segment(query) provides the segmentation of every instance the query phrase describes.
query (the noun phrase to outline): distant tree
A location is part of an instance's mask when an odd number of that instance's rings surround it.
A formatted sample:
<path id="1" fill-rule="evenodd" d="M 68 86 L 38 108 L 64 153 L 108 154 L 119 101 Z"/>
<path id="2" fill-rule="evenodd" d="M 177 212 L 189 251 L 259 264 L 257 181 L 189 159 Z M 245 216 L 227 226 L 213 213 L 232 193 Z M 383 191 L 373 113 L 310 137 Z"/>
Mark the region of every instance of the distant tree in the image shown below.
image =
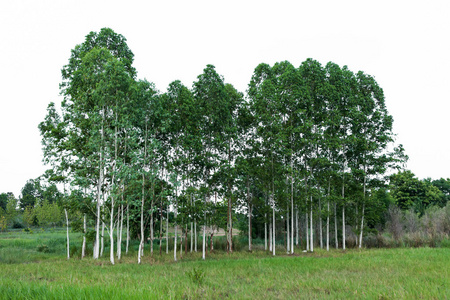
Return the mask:
<path id="1" fill-rule="evenodd" d="M 6 220 L 8 224 L 11 224 L 18 214 L 19 213 L 17 209 L 18 207 L 18 200 L 11 194 L 9 195 L 8 196 L 8 200 L 6 208 L 5 213 Z"/>
<path id="2" fill-rule="evenodd" d="M 390 176 L 390 192 L 396 203 L 400 208 L 405 210 L 413 208 L 415 212 L 421 214 L 422 216 L 426 208 L 430 206 L 439 204 L 440 200 L 443 196 L 443 193 L 436 187 L 426 180 L 420 181 L 411 171 L 407 170 Z"/>
<path id="3" fill-rule="evenodd" d="M 28 227 L 30 227 L 35 224 L 36 220 L 35 210 L 31 206 L 27 206 L 29 207 L 26 207 L 23 213 L 23 218 L 24 224 Z"/>
<path id="4" fill-rule="evenodd" d="M 37 198 L 39 197 L 39 193 L 36 187 L 36 181 L 32 179 L 29 179 L 24 186 L 21 191 L 21 197 L 19 200 L 19 205 L 21 210 L 23 210 L 27 207 L 29 206 L 33 207 L 36 203 Z"/>
<path id="5" fill-rule="evenodd" d="M 432 180 L 430 179 L 426 181 L 430 181 L 432 185 L 436 187 L 442 192 L 442 196 L 440 202 L 439 200 L 438 205 L 441 207 L 445 207 L 446 205 L 450 200 L 450 178 L 445 179 L 443 178 L 439 178 L 441 179 L 431 181 Z"/>
<path id="6" fill-rule="evenodd" d="M 1 209 L 6 210 L 6 206 L 8 201 L 8 194 L 6 193 L 1 193 L 0 196 L 0 208 L 3 208 Z"/>

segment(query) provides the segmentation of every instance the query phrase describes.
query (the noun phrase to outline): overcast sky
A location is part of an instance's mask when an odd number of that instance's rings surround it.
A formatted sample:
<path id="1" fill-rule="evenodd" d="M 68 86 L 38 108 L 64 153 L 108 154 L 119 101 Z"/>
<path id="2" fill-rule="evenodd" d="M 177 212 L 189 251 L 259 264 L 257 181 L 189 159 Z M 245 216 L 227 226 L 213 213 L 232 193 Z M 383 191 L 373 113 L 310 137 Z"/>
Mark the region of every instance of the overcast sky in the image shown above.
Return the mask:
<path id="1" fill-rule="evenodd" d="M 87 33 L 109 27 L 124 36 L 135 56 L 134 65 L 138 72 L 138 77 L 153 82 L 162 93 L 171 81 L 178 79 L 190 88 L 207 63 L 215 65 L 217 72 L 240 91 L 245 92 L 254 68 L 261 62 L 271 64 L 288 59 L 295 67 L 308 58 L 316 59 L 324 65 L 331 60 L 341 66 L 346 65 L 354 72 L 361 70 L 373 76 L 384 91 L 388 110 L 394 118 L 394 130 L 397 135 L 397 142 L 403 144 L 410 159 L 407 167 L 420 178 L 450 178 L 450 91 L 450 1 L 279 1 L 119 1 L 17 1 L 0 1 L 0 192 L 13 192 L 17 197 L 26 180 L 40 176 L 46 168 L 42 163 L 41 140 L 37 126 L 45 117 L 47 104 L 52 101 L 60 104 L 59 88 L 61 69 L 68 61 L 71 49 L 83 42 Z"/>

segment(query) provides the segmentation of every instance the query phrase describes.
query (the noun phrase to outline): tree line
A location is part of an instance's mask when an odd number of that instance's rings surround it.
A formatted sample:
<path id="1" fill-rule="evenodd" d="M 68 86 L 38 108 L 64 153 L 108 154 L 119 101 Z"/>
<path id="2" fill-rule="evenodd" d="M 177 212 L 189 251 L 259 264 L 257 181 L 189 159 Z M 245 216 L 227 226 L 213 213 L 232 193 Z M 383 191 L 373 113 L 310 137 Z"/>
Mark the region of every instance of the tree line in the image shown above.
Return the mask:
<path id="1" fill-rule="evenodd" d="M 400 168 L 407 159 L 402 146 L 395 144 L 392 116 L 387 111 L 383 92 L 373 77 L 361 71 L 356 73 L 330 62 L 324 66 L 310 58 L 297 67 L 286 61 L 270 65 L 263 63 L 255 68 L 245 95 L 226 82 L 213 65 L 207 65 L 190 89 L 177 80 L 170 83 L 166 92 L 161 93 L 148 80 L 138 80 L 133 64 L 133 55 L 124 37 L 105 27 L 99 32 L 89 32 L 84 42 L 73 49 L 68 63 L 62 70 L 61 93 L 64 97 L 60 111 L 50 102 L 45 119 L 40 125 L 45 163 L 51 167 L 42 177 L 50 186 L 58 184 L 62 190 L 60 200 L 68 229 L 70 215 L 76 213 L 83 218 L 82 230 L 86 233 L 88 223 L 95 228 L 93 255 L 95 259 L 102 255 L 104 235 L 109 237 L 111 263 L 120 258 L 124 234 L 126 253 L 131 237 L 140 240 L 137 260 L 141 262 L 146 238 L 150 239 L 150 252 L 153 253 L 155 236 L 159 237 L 160 251 L 164 234 L 168 253 L 169 230 L 174 230 L 173 254 L 177 260 L 177 238 L 184 240 L 184 251 L 188 249 L 188 234 L 190 238 L 190 251 L 197 251 L 197 237 L 201 236 L 202 258 L 206 257 L 208 236 L 213 249 L 213 237 L 220 227 L 225 230 L 228 251 L 233 252 L 233 223 L 245 215 L 247 219 L 248 247 L 251 252 L 254 231 L 264 238 L 265 248 L 275 255 L 277 240 L 283 239 L 288 253 L 293 254 L 303 231 L 307 251 L 313 251 L 315 246 L 345 248 L 349 229 L 358 236 L 357 245 L 362 246 L 364 233 L 376 217 L 376 194 L 386 186 L 388 172 Z M 411 206 L 407 199 L 402 202 L 407 206 Z"/>

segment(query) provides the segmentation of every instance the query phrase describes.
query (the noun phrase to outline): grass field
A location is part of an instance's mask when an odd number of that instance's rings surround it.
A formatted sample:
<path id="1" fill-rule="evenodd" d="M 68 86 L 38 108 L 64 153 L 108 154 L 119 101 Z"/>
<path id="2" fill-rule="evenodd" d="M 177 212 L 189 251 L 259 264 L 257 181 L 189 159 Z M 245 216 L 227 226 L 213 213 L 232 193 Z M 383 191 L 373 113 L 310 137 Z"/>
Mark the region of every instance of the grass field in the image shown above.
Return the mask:
<path id="1" fill-rule="evenodd" d="M 229 255 L 222 252 L 209 253 L 206 261 L 201 261 L 201 253 L 189 253 L 177 262 L 173 262 L 173 253 L 159 257 L 159 251 L 151 258 L 147 247 L 142 265 L 136 265 L 137 258 L 134 250 L 114 266 L 105 258 L 95 261 L 91 258 L 82 259 L 76 258 L 68 260 L 64 257 L 65 241 L 63 232 L 43 232 L 34 234 L 16 233 L 0 233 L 0 299 L 188 299 L 222 299 L 226 298 L 247 299 L 357 298 L 368 299 L 450 299 L 450 248 L 410 248 L 333 251 L 328 252 L 321 250 L 311 253 L 302 253 L 292 256 L 285 255 L 281 248 L 276 258 L 263 251 L 247 252 L 241 251 Z M 73 235 L 74 244 L 80 242 L 79 236 Z"/>

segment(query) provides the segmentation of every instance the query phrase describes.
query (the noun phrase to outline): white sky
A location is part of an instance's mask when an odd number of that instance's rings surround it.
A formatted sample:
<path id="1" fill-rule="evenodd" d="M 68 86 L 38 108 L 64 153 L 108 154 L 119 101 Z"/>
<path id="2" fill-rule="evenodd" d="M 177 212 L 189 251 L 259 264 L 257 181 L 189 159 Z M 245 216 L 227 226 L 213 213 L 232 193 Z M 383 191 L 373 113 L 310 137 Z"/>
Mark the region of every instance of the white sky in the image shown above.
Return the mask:
<path id="1" fill-rule="evenodd" d="M 108 27 L 125 36 L 135 56 L 134 65 L 140 78 L 148 78 L 163 93 L 171 81 L 180 79 L 188 88 L 207 64 L 214 64 L 218 73 L 244 93 L 255 67 L 262 62 L 271 64 L 288 59 L 295 67 L 310 56 L 325 65 L 330 60 L 355 72 L 361 70 L 373 76 L 384 90 L 388 109 L 394 120 L 394 130 L 398 135 L 398 142 L 403 144 L 410 159 L 408 166 L 419 178 L 430 177 L 434 179 L 450 177 L 450 137 L 449 132 L 450 88 L 450 1 L 362 1 L 229 1 L 103 1 L 11 1 L 0 1 L 0 192 L 13 192 L 17 197 L 26 180 L 40 176 L 46 168 L 42 164 L 41 140 L 37 126 L 44 119 L 48 102 L 61 102 L 59 94 L 60 70 L 66 64 L 75 45 L 82 43 L 89 32 Z"/>

